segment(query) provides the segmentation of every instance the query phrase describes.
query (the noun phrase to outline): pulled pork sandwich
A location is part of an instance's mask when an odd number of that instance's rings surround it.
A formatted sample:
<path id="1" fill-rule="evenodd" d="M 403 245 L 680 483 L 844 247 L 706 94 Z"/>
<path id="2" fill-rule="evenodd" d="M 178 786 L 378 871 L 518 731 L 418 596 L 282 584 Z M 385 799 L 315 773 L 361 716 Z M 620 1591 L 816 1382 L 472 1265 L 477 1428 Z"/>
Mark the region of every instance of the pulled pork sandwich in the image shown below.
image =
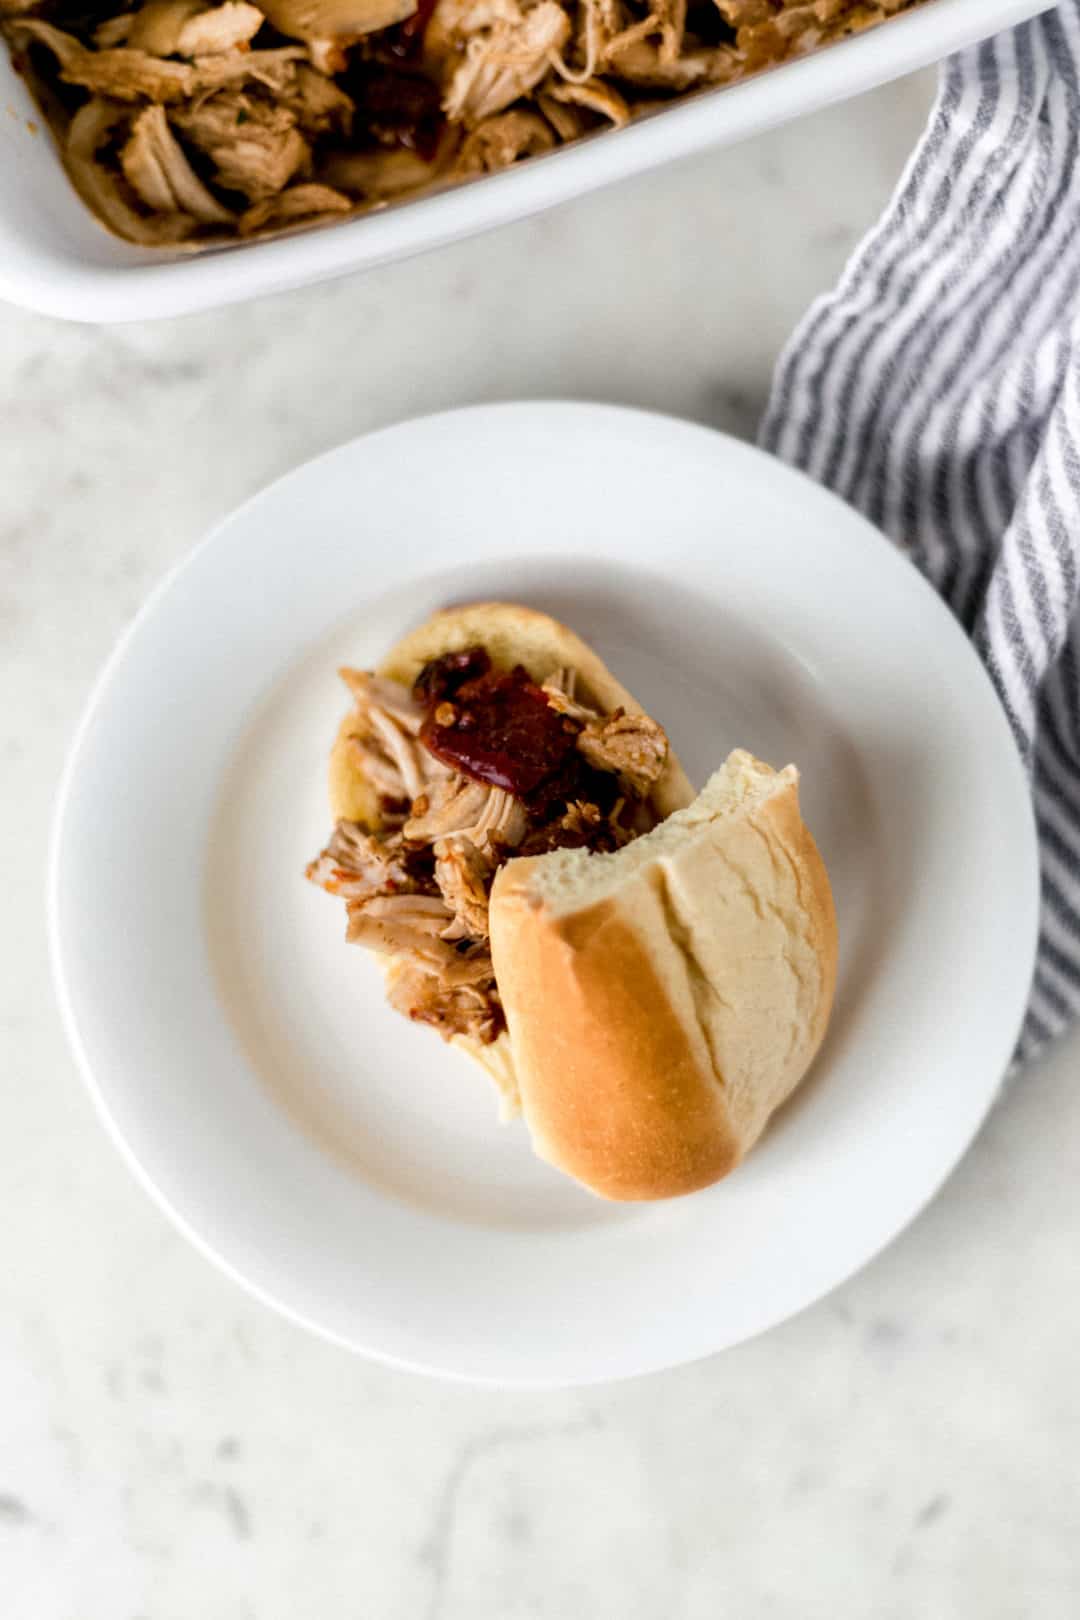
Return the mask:
<path id="1" fill-rule="evenodd" d="M 332 749 L 328 787 L 335 827 L 325 851 L 308 867 L 308 877 L 347 902 L 348 937 L 386 958 L 388 1000 L 400 1013 L 425 1024 L 481 1062 L 498 1084 L 509 1112 L 518 1106 L 512 1059 L 490 946 L 488 896 L 495 872 L 510 859 L 567 847 L 610 852 L 632 841 L 693 798 L 693 791 L 663 732 L 577 635 L 545 615 L 515 604 L 485 603 L 439 613 L 402 640 L 376 672 L 341 671 L 354 701 Z"/>
<path id="2" fill-rule="evenodd" d="M 44 107 L 74 185 L 99 218 L 118 235 L 143 245 L 177 249 L 329 220 L 516 163 L 599 130 L 617 128 L 688 93 L 725 85 L 886 20 L 919 0 L 257 0 L 0 0 L 0 27 Z"/>
<path id="3" fill-rule="evenodd" d="M 665 1198 L 707 1186 L 735 1167 L 807 1070 L 825 1034 L 836 976 L 836 922 L 826 870 L 800 815 L 795 767 L 778 773 L 742 751 L 733 753 L 697 799 L 663 732 L 580 639 L 553 619 L 520 606 L 490 603 L 442 612 L 401 641 L 377 672 L 341 671 L 354 700 L 333 747 L 330 770 L 332 838 L 306 875 L 347 903 L 347 937 L 384 958 L 390 1004 L 478 1059 L 497 1082 L 508 1114 L 521 1108 L 539 1154 L 601 1196 L 626 1200 Z"/>

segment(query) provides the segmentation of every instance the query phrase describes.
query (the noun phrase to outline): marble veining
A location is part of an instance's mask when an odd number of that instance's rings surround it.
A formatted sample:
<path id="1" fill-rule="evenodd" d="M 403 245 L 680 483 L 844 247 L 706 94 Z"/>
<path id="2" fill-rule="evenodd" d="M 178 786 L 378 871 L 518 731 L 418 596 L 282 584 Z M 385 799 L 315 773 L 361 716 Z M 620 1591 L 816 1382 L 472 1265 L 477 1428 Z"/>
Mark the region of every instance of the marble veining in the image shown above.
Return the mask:
<path id="1" fill-rule="evenodd" d="M 1070 1620 L 1080 1608 L 1078 1302 L 1080 1040 L 1013 1087 L 940 1198 L 891 1250 L 827 1301 L 759 1341 L 693 1367 L 606 1389 L 527 1396 L 449 1388 L 364 1363 L 311 1338 L 244 1297 L 174 1234 L 129 1178 L 94 1118 L 60 1033 L 49 984 L 41 901 L 48 811 L 67 741 L 95 670 L 152 583 L 222 512 L 302 459 L 376 424 L 472 400 L 549 394 L 611 399 L 673 411 L 751 435 L 782 338 L 814 295 L 826 288 L 893 185 L 926 111 L 930 80 L 923 76 L 721 154 L 707 155 L 499 233 L 362 279 L 169 324 L 109 330 L 68 327 L 0 308 L 0 799 L 5 903 L 0 958 L 0 1606 L 4 1620 L 528 1620 L 758 1620 L 911 1620 Z"/>

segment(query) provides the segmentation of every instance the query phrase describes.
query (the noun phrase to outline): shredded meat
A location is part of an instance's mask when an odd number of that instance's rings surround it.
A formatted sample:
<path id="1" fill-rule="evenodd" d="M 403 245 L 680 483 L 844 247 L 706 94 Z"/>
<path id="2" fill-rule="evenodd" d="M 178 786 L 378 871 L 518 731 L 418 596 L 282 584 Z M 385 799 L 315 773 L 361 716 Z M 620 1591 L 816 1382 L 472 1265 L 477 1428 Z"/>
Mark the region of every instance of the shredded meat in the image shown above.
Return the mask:
<path id="1" fill-rule="evenodd" d="M 470 40 L 493 28 L 499 23 L 514 25 L 520 21 L 523 12 L 517 0 L 436 0 L 424 37 L 424 53 L 432 60 L 441 61 L 464 50 Z"/>
<path id="2" fill-rule="evenodd" d="M 422 794 L 431 774 L 427 768 L 428 752 L 380 706 L 372 705 L 366 713 L 372 736 L 382 745 L 386 755 L 398 770 L 405 794 L 414 799 Z"/>
<path id="3" fill-rule="evenodd" d="M 517 164 L 604 127 L 620 127 L 680 96 L 723 86 L 884 21 L 925 0 L 693 0 L 557 0 L 117 0 L 116 12 L 78 0 L 0 0 L 0 27 L 38 90 L 72 180 L 83 199 L 113 232 L 147 247 L 175 249 L 315 224 Z M 119 108 L 105 137 L 89 143 L 100 101 Z"/>
<path id="4" fill-rule="evenodd" d="M 352 130 L 354 109 L 352 100 L 335 82 L 304 63 L 298 63 L 290 81 L 278 95 L 278 102 L 293 115 L 299 128 L 309 137 L 333 134 L 346 137 Z M 333 184 L 328 174 L 322 177 Z"/>
<path id="5" fill-rule="evenodd" d="M 114 19 L 112 28 L 102 24 L 94 36 L 99 46 L 125 44 L 158 57 L 177 55 L 189 58 L 224 53 L 245 47 L 264 24 L 264 12 L 243 0 L 228 0 L 223 4 L 209 8 L 200 0 L 146 0 L 140 10 L 122 20 L 127 24 L 122 30 L 115 25 L 122 19 Z"/>
<path id="6" fill-rule="evenodd" d="M 655 721 L 617 709 L 608 716 L 578 700 L 575 672 L 558 668 L 537 688 L 522 671 L 496 671 L 485 647 L 470 647 L 425 664 L 412 691 L 395 680 L 346 667 L 341 672 L 355 703 L 349 747 L 365 779 L 380 794 L 381 824 L 373 831 L 339 821 L 324 852 L 306 868 L 308 878 L 346 901 L 349 939 L 389 959 L 388 996 L 393 1006 L 411 1018 L 435 1026 L 445 1038 L 463 1034 L 490 1044 L 504 1028 L 488 943 L 488 893 L 497 868 L 516 854 L 534 855 L 565 846 L 612 852 L 654 826 L 657 815 L 649 796 L 668 758 L 667 738 Z M 483 778 L 484 766 L 510 722 L 542 729 L 548 708 L 567 717 L 569 729 L 537 789 L 521 786 L 522 797 Z M 444 711 L 454 711 L 454 724 L 468 722 L 478 754 L 461 756 L 460 770 L 439 762 L 429 747 L 431 719 L 450 725 Z M 518 754 L 527 754 L 535 733 L 518 734 Z M 477 689 L 507 704 L 477 702 Z"/>
<path id="7" fill-rule="evenodd" d="M 546 91 L 540 92 L 537 97 L 538 109 L 560 143 L 566 143 L 577 139 L 588 132 L 589 121 L 580 107 L 568 104 L 564 99 L 555 97 L 550 86 Z"/>
<path id="8" fill-rule="evenodd" d="M 282 105 L 253 90 L 232 89 L 210 97 L 174 115 L 176 124 L 188 141 L 214 164 L 217 182 L 224 190 L 240 192 L 253 203 L 276 195 L 298 174 L 310 169 L 311 148 L 297 126 L 295 115 Z"/>
<path id="9" fill-rule="evenodd" d="M 181 28 L 174 49 L 177 54 L 190 58 L 222 54 L 245 48 L 264 23 L 263 13 L 245 0 L 227 0 L 223 4 L 208 10 L 197 10 Z"/>
<path id="10" fill-rule="evenodd" d="M 108 19 L 98 25 L 94 32 L 94 43 L 100 50 L 109 49 L 129 42 L 137 13 L 124 13 Z M 0 14 L 3 10 L 2 0 L 0 0 Z"/>
<path id="11" fill-rule="evenodd" d="M 543 79 L 570 38 L 571 22 L 558 0 L 541 0 L 512 21 L 499 16 L 490 27 L 469 36 L 464 59 L 453 74 L 443 103 L 447 116 L 471 129 L 528 93 Z"/>
<path id="12" fill-rule="evenodd" d="M 191 18 L 204 9 L 202 0 L 148 0 L 137 12 L 128 15 L 122 39 L 109 34 L 109 41 L 113 44 L 125 43 L 139 50 L 161 57 L 177 54 L 182 30 Z M 103 46 L 102 25 L 95 36 L 97 43 Z"/>
<path id="13" fill-rule="evenodd" d="M 388 758 L 376 739 L 353 734 L 349 739 L 348 746 L 361 775 L 371 782 L 381 796 L 395 800 L 407 798 L 407 790 L 400 770 L 394 761 Z"/>
<path id="14" fill-rule="evenodd" d="M 629 714 L 620 708 L 607 718 L 567 696 L 557 680 L 548 680 L 543 689 L 552 707 L 578 722 L 582 728 L 577 739 L 577 748 L 595 768 L 617 774 L 630 793 L 643 799 L 661 777 L 669 752 L 669 744 L 664 730 L 647 716 Z"/>
<path id="15" fill-rule="evenodd" d="M 324 170 L 327 181 L 341 192 L 357 198 L 386 201 L 416 190 L 434 180 L 437 172 L 435 165 L 407 149 L 381 150 L 371 152 L 335 154 L 327 160 Z"/>
<path id="16" fill-rule="evenodd" d="M 379 954 L 409 957 L 419 962 L 442 983 L 450 987 L 483 983 L 493 975 L 490 953 L 484 944 L 453 943 L 441 937 L 453 919 L 441 897 L 394 895 L 347 903 L 347 942 L 362 944 Z"/>
<path id="17" fill-rule="evenodd" d="M 170 128 L 163 107 L 154 104 L 143 109 L 134 120 L 129 138 L 120 155 L 121 166 L 125 177 L 142 202 L 160 213 L 188 214 L 193 220 L 206 224 L 229 224 L 234 217 L 197 177 Z"/>
<path id="18" fill-rule="evenodd" d="M 308 182 L 290 186 L 275 196 L 255 204 L 240 217 L 239 227 L 241 235 L 249 235 L 260 231 L 268 225 L 281 226 L 316 217 L 330 217 L 350 212 L 352 205 L 350 199 L 330 187 L 317 183 Z"/>
<path id="19" fill-rule="evenodd" d="M 353 823 L 338 821 L 325 851 L 307 867 L 306 877 L 331 893 L 349 901 L 359 901 L 396 893 L 411 893 L 421 887 L 416 874 L 408 865 L 408 853 L 401 833 L 371 835 Z"/>
<path id="20" fill-rule="evenodd" d="M 364 36 L 400 23 L 415 14 L 418 0 L 264 0 L 263 10 L 281 34 L 303 39 L 314 47 L 314 53 L 331 63 Z"/>
<path id="21" fill-rule="evenodd" d="M 445 777 L 414 802 L 412 814 L 405 825 L 405 834 L 409 839 L 431 842 L 457 834 L 466 837 L 479 851 L 488 854 L 500 846 L 509 849 L 519 844 L 526 831 L 527 817 L 522 803 L 501 788 L 470 780 L 455 773 Z"/>
<path id="22" fill-rule="evenodd" d="M 687 0 L 658 0 L 655 11 L 660 39 L 659 53 L 662 59 L 669 61 L 677 60 L 683 49 L 687 18 Z"/>
<path id="23" fill-rule="evenodd" d="M 490 855 L 483 854 L 469 838 L 457 836 L 437 840 L 434 846 L 435 863 L 434 876 L 444 902 L 453 914 L 453 921 L 441 936 L 447 941 L 488 938 L 488 887 L 494 871 L 494 863 Z"/>
<path id="24" fill-rule="evenodd" d="M 360 708 L 369 709 L 376 706 L 412 737 L 417 737 L 424 717 L 423 707 L 401 683 L 349 667 L 344 667 L 338 672 Z"/>
<path id="25" fill-rule="evenodd" d="M 120 100 L 147 100 L 163 104 L 181 101 L 197 93 L 197 76 L 192 65 L 153 56 L 142 50 L 122 48 L 93 51 L 81 45 L 78 40 L 46 22 L 31 18 L 21 18 L 17 24 L 17 37 L 45 46 L 55 55 L 61 81 Z"/>
<path id="26" fill-rule="evenodd" d="M 466 771 L 483 768 L 463 757 L 460 770 L 439 762 L 427 744 L 430 720 L 455 706 L 466 719 L 467 695 L 481 685 L 492 692 L 519 693 L 514 681 L 493 671 L 486 649 L 476 646 L 425 666 L 413 692 L 394 680 L 350 668 L 340 671 L 354 700 L 349 747 L 365 778 L 380 794 L 381 825 L 371 831 L 339 821 L 324 852 L 308 866 L 307 877 L 347 902 L 347 939 L 389 959 L 387 994 L 392 1005 L 411 1019 L 433 1025 L 446 1040 L 461 1035 L 489 1045 L 505 1028 L 488 945 L 488 895 L 497 867 L 517 852 L 533 854 L 562 846 L 613 851 L 652 826 L 656 817 L 648 796 L 667 759 L 667 740 L 661 728 L 644 716 L 605 715 L 577 700 L 574 672 L 557 669 L 529 701 L 539 705 L 538 725 L 546 705 L 569 717 L 571 744 L 557 755 L 550 784 L 527 800 Z M 496 707 L 471 709 L 473 726 L 496 728 L 508 718 Z M 481 756 L 494 748 L 495 729 L 476 734 Z M 584 797 L 570 790 L 574 781 L 590 790 Z"/>
<path id="27" fill-rule="evenodd" d="M 83 46 L 72 36 L 41 20 L 21 17 L 11 28 L 15 36 L 45 45 L 57 59 L 61 81 L 122 101 L 150 101 L 165 105 L 188 101 L 238 81 L 254 79 L 273 89 L 291 78 L 295 62 L 304 55 L 303 48 L 291 46 L 261 51 L 236 51 L 185 62 L 157 56 L 143 50 L 125 47 L 95 51 Z"/>
<path id="28" fill-rule="evenodd" d="M 726 83 L 737 77 L 739 62 L 737 54 L 723 47 L 687 52 L 674 59 L 666 59 L 658 45 L 646 39 L 634 39 L 626 43 L 614 42 L 607 52 L 607 60 L 611 71 L 628 85 L 682 92 L 695 88 Z"/>
<path id="29" fill-rule="evenodd" d="M 160 246 L 173 245 L 187 239 L 195 228 L 195 220 L 190 214 L 177 212 L 157 213 L 147 218 L 139 211 L 138 199 L 122 172 L 116 172 L 97 161 L 97 154 L 104 144 L 113 140 L 117 129 L 127 121 L 127 109 L 98 97 L 93 97 L 78 110 L 69 126 L 65 157 L 72 181 L 91 207 L 119 233 Z"/>
<path id="30" fill-rule="evenodd" d="M 521 109 L 513 109 L 505 113 L 485 120 L 468 136 L 454 165 L 454 173 L 462 175 L 492 172 L 510 165 L 522 157 L 534 155 L 554 147 L 555 139 L 552 130 L 538 114 Z"/>
<path id="31" fill-rule="evenodd" d="M 588 723 L 578 737 L 578 749 L 594 767 L 615 773 L 636 797 L 644 797 L 660 778 L 667 760 L 669 749 L 666 734 L 654 721 L 643 715 L 630 715 L 618 710 L 604 721 Z"/>
<path id="32" fill-rule="evenodd" d="M 630 122 L 631 115 L 629 106 L 616 87 L 596 77 L 577 83 L 571 81 L 551 83 L 547 96 L 557 105 L 561 103 L 591 111 L 610 122 L 614 127 L 621 127 Z M 549 112 L 548 117 L 550 122 L 553 114 Z"/>
<path id="33" fill-rule="evenodd" d="M 423 715 L 422 708 L 402 685 L 347 667 L 339 672 L 356 701 L 349 746 L 363 775 L 375 786 L 380 794 L 391 799 L 412 801 L 448 776 L 448 768 L 419 744 L 418 734 Z"/>
<path id="34" fill-rule="evenodd" d="M 505 1025 L 493 978 L 470 985 L 448 986 L 416 962 L 401 962 L 388 977 L 387 998 L 393 1008 L 414 1021 L 425 1023 L 437 1029 L 444 1039 L 460 1036 L 468 1037 L 487 1045 L 494 1041 Z"/>
<path id="35" fill-rule="evenodd" d="M 590 801 L 575 801 L 567 804 L 562 812 L 529 832 L 517 852 L 524 856 L 541 855 L 560 848 L 586 848 L 599 852 L 612 852 L 649 830 L 655 823 L 655 817 L 644 802 L 631 806 L 620 797 L 606 813 Z"/>

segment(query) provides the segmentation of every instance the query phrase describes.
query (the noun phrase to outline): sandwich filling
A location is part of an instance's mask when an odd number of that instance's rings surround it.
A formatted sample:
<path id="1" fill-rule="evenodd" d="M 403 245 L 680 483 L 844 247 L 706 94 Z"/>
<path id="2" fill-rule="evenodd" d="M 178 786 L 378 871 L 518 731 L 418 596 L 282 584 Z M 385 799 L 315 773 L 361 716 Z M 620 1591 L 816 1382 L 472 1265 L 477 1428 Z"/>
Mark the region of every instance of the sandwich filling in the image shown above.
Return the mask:
<path id="1" fill-rule="evenodd" d="M 668 760 L 668 738 L 656 721 L 618 709 L 606 714 L 590 705 L 569 668 L 537 685 L 522 666 L 498 669 L 483 646 L 474 646 L 425 664 L 411 690 L 400 682 L 349 668 L 341 672 L 355 703 L 349 742 L 358 770 L 377 793 L 378 815 L 372 825 L 339 820 L 325 850 L 307 867 L 307 877 L 347 903 L 347 939 L 392 959 L 387 998 L 405 1016 L 434 1026 L 445 1039 L 462 1034 L 490 1044 L 505 1027 L 488 940 L 488 896 L 495 873 L 508 859 L 567 847 L 609 853 L 651 830 L 659 820 L 649 798 Z"/>

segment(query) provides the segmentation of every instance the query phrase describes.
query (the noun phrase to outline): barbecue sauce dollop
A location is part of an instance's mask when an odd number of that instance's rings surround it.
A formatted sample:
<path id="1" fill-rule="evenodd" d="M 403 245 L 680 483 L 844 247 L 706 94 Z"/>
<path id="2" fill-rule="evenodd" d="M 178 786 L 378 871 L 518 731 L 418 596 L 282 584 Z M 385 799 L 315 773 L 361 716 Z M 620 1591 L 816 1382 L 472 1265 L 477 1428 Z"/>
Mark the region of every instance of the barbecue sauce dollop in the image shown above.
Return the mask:
<path id="1" fill-rule="evenodd" d="M 582 729 L 578 721 L 557 712 L 520 664 L 507 672 L 494 670 L 485 648 L 477 646 L 430 661 L 417 678 L 413 694 L 428 710 L 420 731 L 420 739 L 432 754 L 467 777 L 498 787 L 538 809 L 567 793 L 580 764 L 575 742 Z"/>

